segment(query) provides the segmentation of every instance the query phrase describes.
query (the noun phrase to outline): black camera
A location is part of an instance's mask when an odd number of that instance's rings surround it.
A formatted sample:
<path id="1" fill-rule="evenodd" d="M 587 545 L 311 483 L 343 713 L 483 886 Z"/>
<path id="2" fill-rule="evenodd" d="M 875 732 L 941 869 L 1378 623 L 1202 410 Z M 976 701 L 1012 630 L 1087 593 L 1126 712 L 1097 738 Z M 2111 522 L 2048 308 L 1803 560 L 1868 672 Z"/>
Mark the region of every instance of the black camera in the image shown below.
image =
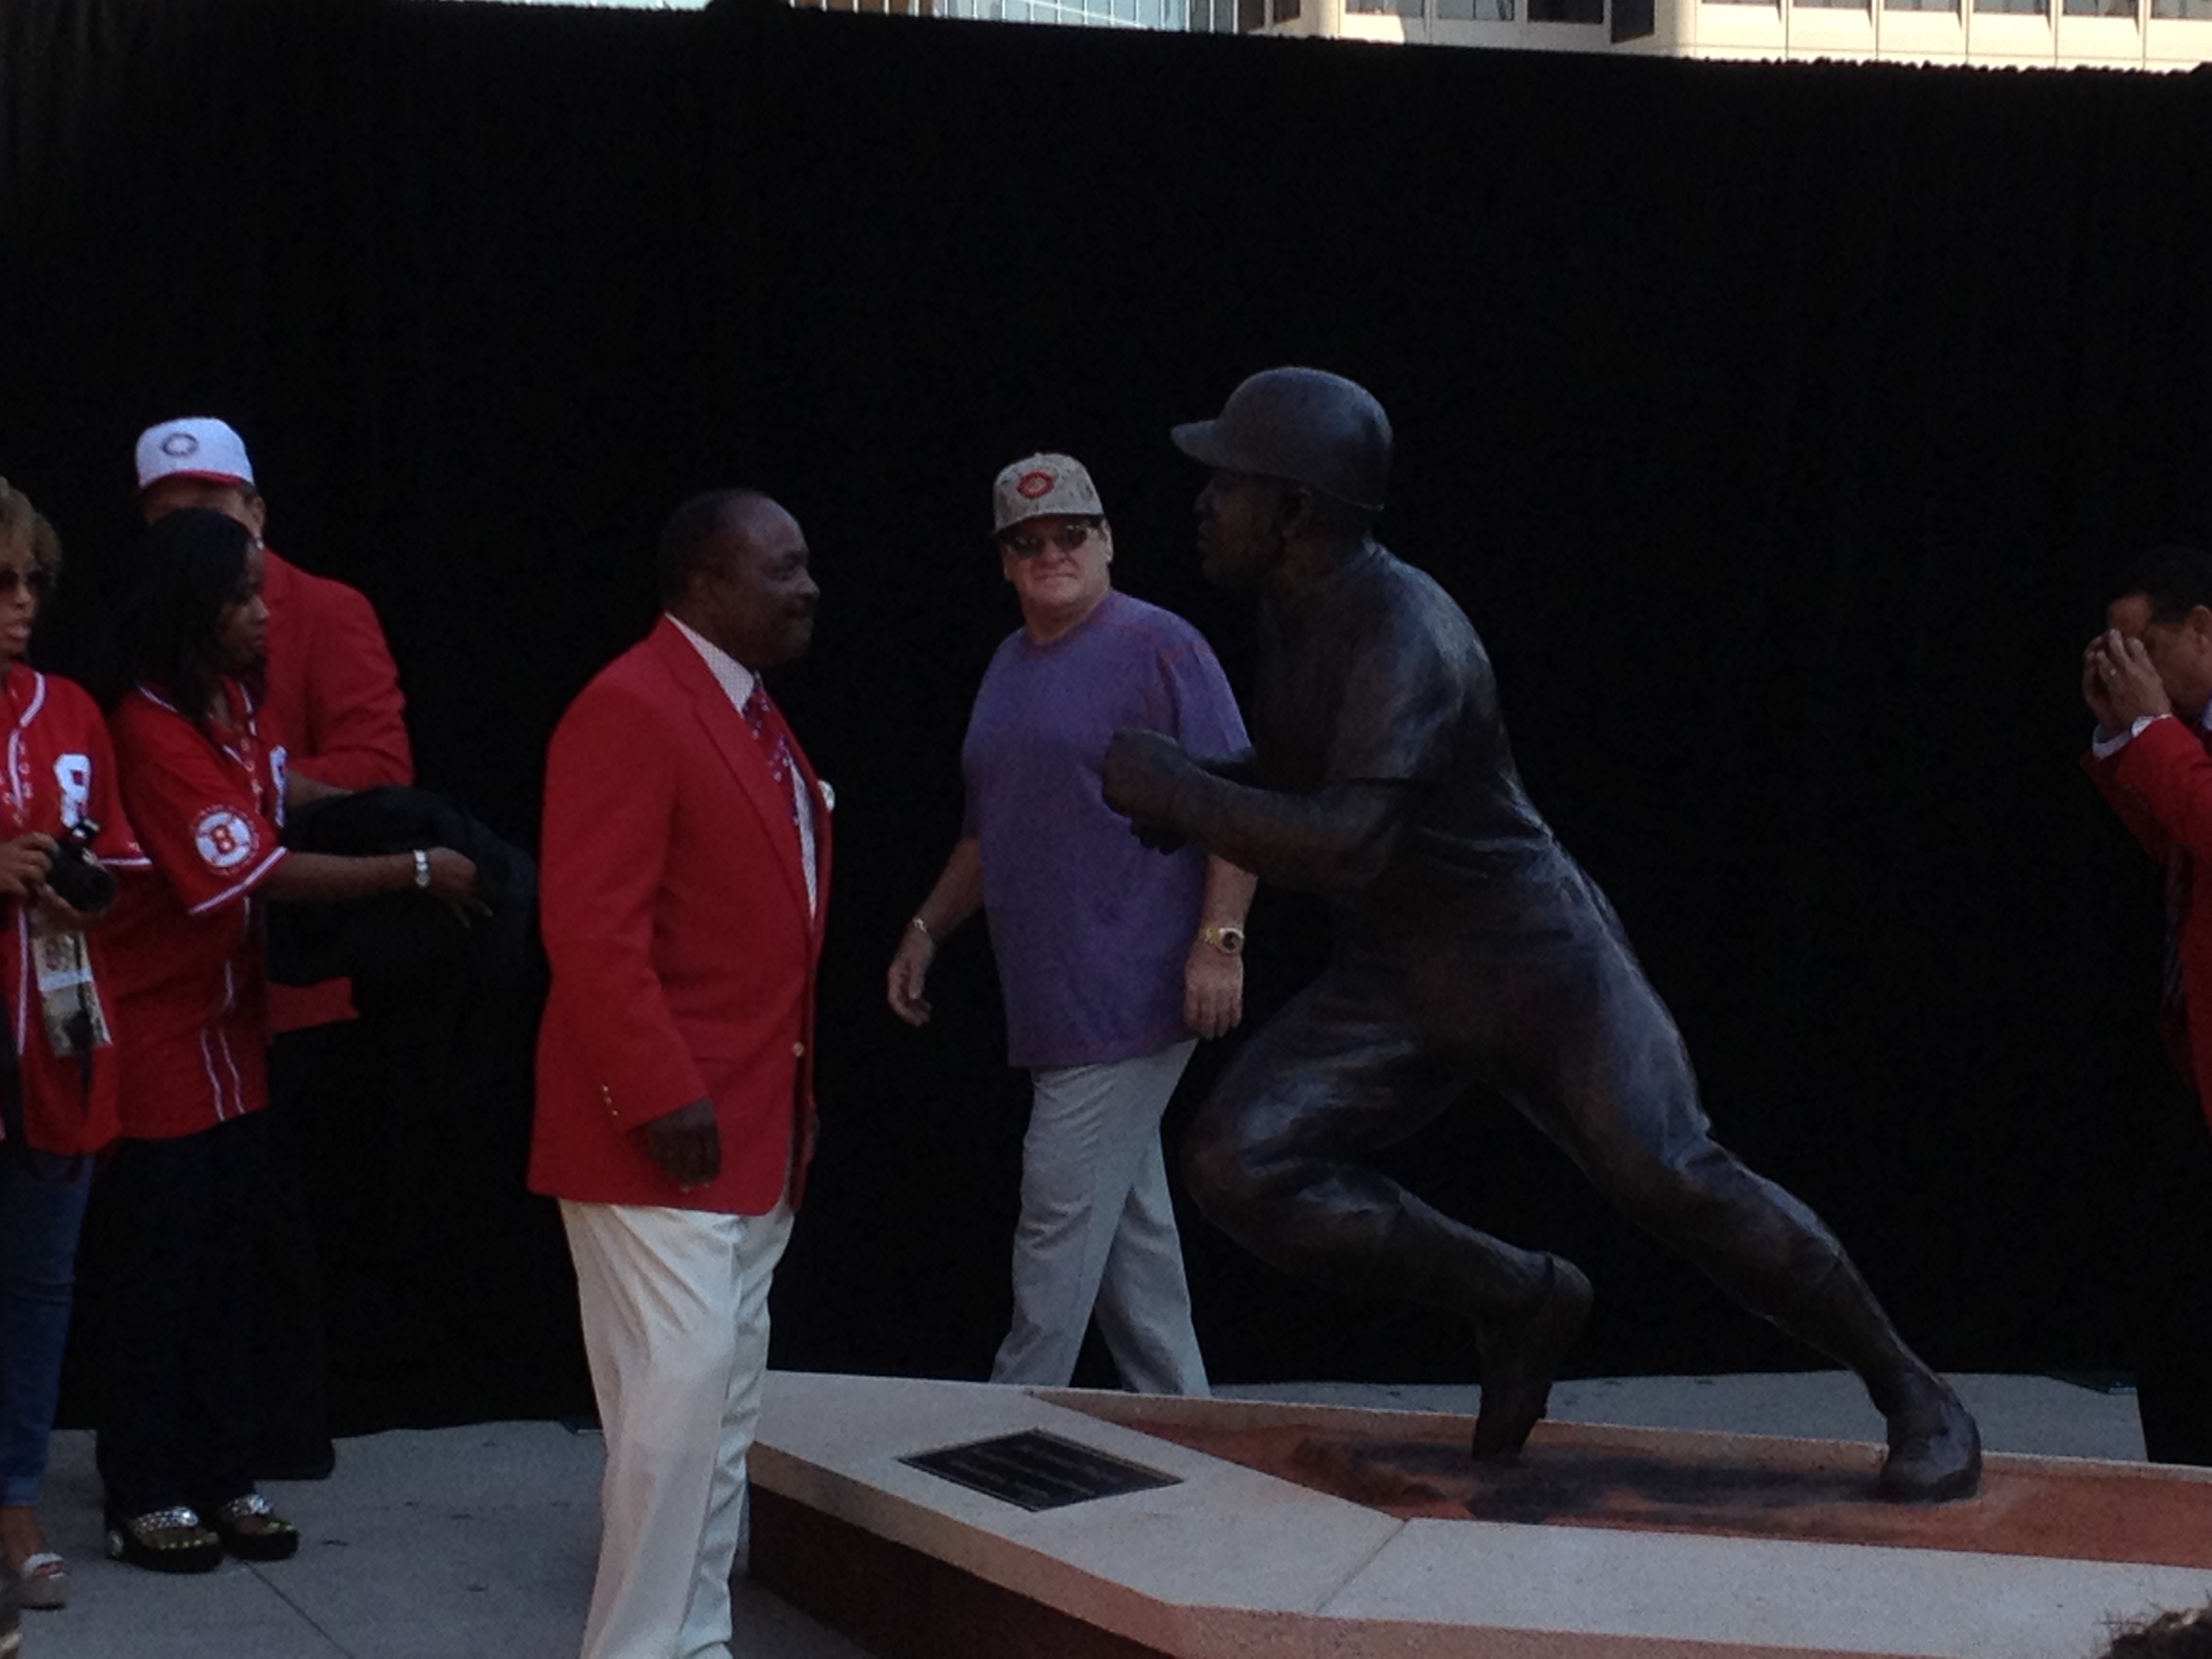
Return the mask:
<path id="1" fill-rule="evenodd" d="M 45 885 L 60 900 L 79 912 L 92 915 L 104 913 L 113 904 L 118 894 L 118 882 L 112 872 L 96 861 L 89 846 L 100 827 L 90 819 L 82 819 L 64 830 L 52 853 Z"/>

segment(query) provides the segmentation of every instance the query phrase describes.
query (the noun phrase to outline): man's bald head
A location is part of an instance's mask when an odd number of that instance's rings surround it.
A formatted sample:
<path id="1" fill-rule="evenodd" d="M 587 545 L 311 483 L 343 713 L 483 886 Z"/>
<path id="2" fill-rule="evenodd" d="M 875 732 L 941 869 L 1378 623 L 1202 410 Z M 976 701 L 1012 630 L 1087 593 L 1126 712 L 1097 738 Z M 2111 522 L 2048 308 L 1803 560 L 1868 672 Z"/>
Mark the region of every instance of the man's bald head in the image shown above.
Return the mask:
<path id="1" fill-rule="evenodd" d="M 754 489 L 728 489 L 696 495 L 676 509 L 663 529 L 657 561 L 664 610 L 755 672 L 789 660 L 804 651 L 810 637 L 818 591 L 811 580 L 805 535 L 793 517 L 774 500 Z"/>
<path id="2" fill-rule="evenodd" d="M 729 488 L 698 493 L 672 512 L 661 532 L 657 558 L 657 573 L 663 606 L 673 606 L 682 599 L 696 576 L 717 568 L 727 552 L 726 537 L 757 544 L 791 519 L 787 511 L 763 492 L 745 488 Z"/>

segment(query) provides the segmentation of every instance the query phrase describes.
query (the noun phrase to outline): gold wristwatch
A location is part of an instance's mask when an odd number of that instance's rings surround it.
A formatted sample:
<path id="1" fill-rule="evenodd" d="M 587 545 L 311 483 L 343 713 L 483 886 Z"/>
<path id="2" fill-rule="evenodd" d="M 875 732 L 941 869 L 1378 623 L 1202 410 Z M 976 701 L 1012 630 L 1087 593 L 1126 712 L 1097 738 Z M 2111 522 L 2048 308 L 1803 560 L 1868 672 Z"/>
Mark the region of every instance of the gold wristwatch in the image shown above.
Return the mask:
<path id="1" fill-rule="evenodd" d="M 1245 946 L 1247 934 L 1243 927 L 1232 924 L 1218 926 L 1210 925 L 1200 927 L 1198 935 L 1199 939 L 1212 945 L 1231 956 L 1241 955 Z"/>

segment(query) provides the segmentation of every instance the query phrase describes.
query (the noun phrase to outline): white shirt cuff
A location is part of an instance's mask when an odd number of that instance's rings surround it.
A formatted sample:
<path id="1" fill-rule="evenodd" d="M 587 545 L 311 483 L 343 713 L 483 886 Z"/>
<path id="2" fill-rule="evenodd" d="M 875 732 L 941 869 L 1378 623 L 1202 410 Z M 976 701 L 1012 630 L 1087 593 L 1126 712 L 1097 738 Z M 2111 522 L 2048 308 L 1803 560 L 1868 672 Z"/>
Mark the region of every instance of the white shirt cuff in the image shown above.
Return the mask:
<path id="1" fill-rule="evenodd" d="M 2103 733 L 2100 728 L 2093 738 L 2092 755 L 2099 760 L 2106 759 L 2118 752 L 2155 720 L 2173 717 L 2166 714 L 2138 716 L 2124 731 L 2109 735 Z"/>

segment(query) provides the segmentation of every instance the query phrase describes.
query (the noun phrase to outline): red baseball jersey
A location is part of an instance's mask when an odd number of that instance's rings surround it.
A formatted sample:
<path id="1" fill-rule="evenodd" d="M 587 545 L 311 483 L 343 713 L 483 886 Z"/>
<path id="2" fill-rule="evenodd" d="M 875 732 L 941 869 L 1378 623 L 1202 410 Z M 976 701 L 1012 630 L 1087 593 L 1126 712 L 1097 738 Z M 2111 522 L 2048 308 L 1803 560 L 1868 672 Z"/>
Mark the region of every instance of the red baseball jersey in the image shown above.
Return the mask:
<path id="1" fill-rule="evenodd" d="M 88 822 L 97 825 L 90 844 L 100 860 L 119 872 L 148 868 L 118 795 L 117 771 L 107 730 L 94 700 L 77 684 L 16 663 L 0 675 L 8 730 L 3 791 L 0 793 L 0 840 L 36 832 L 60 838 L 73 826 Z M 23 1085 L 26 1139 L 38 1151 L 66 1156 L 98 1152 L 118 1134 L 117 1051 L 112 1044 L 93 1048 L 88 1068 L 74 1053 L 58 1052 L 45 1016 L 30 915 L 22 904 L 8 906 L 12 947 L 0 952 L 0 987 L 4 988 Z M 116 990 L 101 929 L 83 935 L 93 981 L 89 990 L 112 1034 L 116 1029 Z"/>
<path id="2" fill-rule="evenodd" d="M 156 690 L 141 685 L 110 716 L 125 806 L 152 867 L 125 876 L 106 945 L 117 974 L 124 1079 L 120 1107 L 123 1134 L 136 1139 L 176 1138 L 265 1106 L 267 1021 L 261 910 L 253 896 L 286 854 L 281 844 L 285 752 L 273 717 L 234 682 L 225 682 L 232 720 L 204 734 Z"/>
<path id="3" fill-rule="evenodd" d="M 264 706 L 284 732 L 292 763 L 306 776 L 342 789 L 412 783 L 412 759 L 398 676 L 374 608 L 365 596 L 346 585 L 307 573 L 265 550 L 264 600 L 270 611 Z M 272 1026 L 278 1032 L 327 1024 L 354 1016 L 347 981 L 337 980 L 310 987 L 270 987 Z"/>

